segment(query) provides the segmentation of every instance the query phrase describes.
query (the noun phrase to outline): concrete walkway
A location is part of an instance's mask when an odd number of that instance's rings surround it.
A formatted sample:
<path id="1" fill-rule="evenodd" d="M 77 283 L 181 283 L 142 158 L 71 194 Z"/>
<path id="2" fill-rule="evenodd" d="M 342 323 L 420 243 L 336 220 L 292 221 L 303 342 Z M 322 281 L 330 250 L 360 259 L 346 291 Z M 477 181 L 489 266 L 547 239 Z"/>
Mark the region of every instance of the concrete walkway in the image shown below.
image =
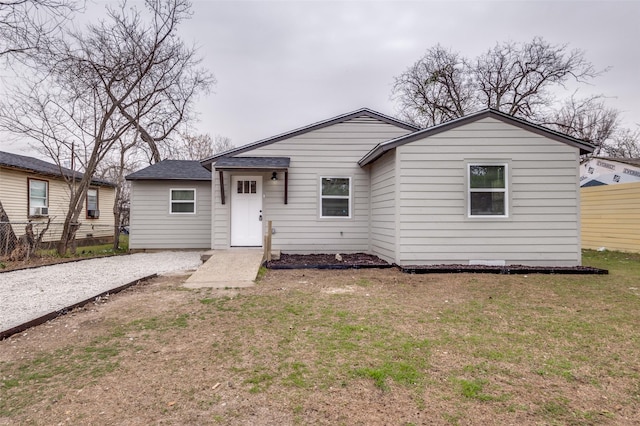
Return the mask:
<path id="1" fill-rule="evenodd" d="M 188 288 L 231 288 L 248 287 L 253 286 L 263 257 L 263 249 L 239 249 L 217 250 L 212 250 L 205 253 L 205 256 L 212 256 L 202 264 L 186 281 L 184 286 Z"/>

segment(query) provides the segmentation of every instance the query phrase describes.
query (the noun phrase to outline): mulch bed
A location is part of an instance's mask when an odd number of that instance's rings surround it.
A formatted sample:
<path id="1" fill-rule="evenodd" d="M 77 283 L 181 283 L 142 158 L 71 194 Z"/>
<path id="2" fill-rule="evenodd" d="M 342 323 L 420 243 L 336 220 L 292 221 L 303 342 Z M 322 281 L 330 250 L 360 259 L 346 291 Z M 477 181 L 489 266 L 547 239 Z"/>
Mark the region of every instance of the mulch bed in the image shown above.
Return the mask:
<path id="1" fill-rule="evenodd" d="M 364 253 L 340 254 L 341 261 L 337 259 L 335 254 L 311 254 L 307 255 L 287 254 L 282 253 L 279 260 L 274 260 L 266 262 L 266 267 L 270 269 L 352 269 L 379 268 L 390 268 L 394 266 L 374 255 Z"/>
<path id="2" fill-rule="evenodd" d="M 336 254 L 313 254 L 303 255 L 282 253 L 280 259 L 266 262 L 266 267 L 270 269 L 328 269 L 332 270 L 343 269 L 390 268 L 398 265 L 391 264 L 373 255 L 364 253 L 340 254 L 338 259 Z M 465 265 L 461 264 L 447 265 L 412 265 L 399 267 L 402 272 L 417 274 L 440 273 L 479 273 L 502 274 L 608 274 L 607 270 L 584 266 L 568 267 L 549 267 L 518 265 L 498 266 L 472 265 Z"/>

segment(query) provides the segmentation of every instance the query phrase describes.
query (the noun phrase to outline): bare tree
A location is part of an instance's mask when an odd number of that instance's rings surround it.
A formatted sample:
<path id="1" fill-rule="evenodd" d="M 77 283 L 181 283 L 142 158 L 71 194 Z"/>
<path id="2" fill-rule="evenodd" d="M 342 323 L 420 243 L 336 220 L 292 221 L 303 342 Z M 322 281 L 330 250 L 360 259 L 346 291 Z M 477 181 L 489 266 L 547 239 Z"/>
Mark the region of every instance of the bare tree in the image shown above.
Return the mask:
<path id="1" fill-rule="evenodd" d="M 421 59 L 395 79 L 392 96 L 399 103 L 398 107 L 401 117 L 422 126 L 430 126 L 459 117 L 485 107 L 496 109 L 508 114 L 536 121 L 547 115 L 549 109 L 556 100 L 551 89 L 561 87 L 570 80 L 585 82 L 600 74 L 579 50 L 569 50 L 567 45 L 552 45 L 538 37 L 527 43 L 500 43 L 472 61 L 439 46 L 429 49 Z"/>
<path id="2" fill-rule="evenodd" d="M 119 113 L 133 125 L 149 148 L 154 163 L 162 160 L 161 149 L 157 146 L 168 139 L 177 129 L 179 125 L 185 125 L 193 116 L 191 108 L 196 97 L 215 83 L 214 77 L 207 71 L 198 67 L 201 61 L 196 55 L 196 49 L 185 45 L 176 35 L 178 25 L 190 16 L 191 3 L 187 0 L 146 0 L 145 5 L 154 18 L 150 28 L 140 25 L 141 17 L 139 13 L 127 14 L 124 3 L 119 11 L 110 11 L 118 26 L 113 29 L 104 27 L 96 33 L 115 33 L 125 46 L 108 46 L 118 48 L 118 54 L 125 57 L 127 61 L 120 61 L 127 71 L 119 76 L 123 81 L 110 80 L 110 74 L 101 77 L 104 88 L 117 106 Z M 117 102 L 122 92 L 127 91 L 129 87 L 135 87 L 138 92 L 123 102 Z"/>
<path id="3" fill-rule="evenodd" d="M 553 45 L 538 37 L 530 42 L 520 44 L 511 42 L 500 43 L 476 59 L 473 71 L 478 91 L 478 100 L 481 105 L 501 111 L 511 115 L 529 119 L 535 119 L 546 114 L 546 109 L 554 103 L 555 98 L 549 89 L 563 85 L 570 79 L 580 82 L 585 82 L 600 74 L 586 59 L 583 50 L 569 50 L 567 45 Z"/>
<path id="4" fill-rule="evenodd" d="M 217 153 L 225 151 L 235 147 L 229 138 L 217 134 L 213 140 L 209 134 L 190 135 L 192 134 L 183 134 L 181 140 L 169 147 L 170 149 L 165 153 L 164 158 L 187 160 L 201 160 Z"/>
<path id="5" fill-rule="evenodd" d="M 548 117 L 543 119 L 541 124 L 561 132 L 591 143 L 595 145 L 596 149 L 593 154 L 597 156 L 608 141 L 618 132 L 620 125 L 620 114 L 618 110 L 606 106 L 602 96 L 593 96 L 583 99 L 577 99 L 575 95 L 564 101 L 561 108 L 550 113 Z"/>
<path id="6" fill-rule="evenodd" d="M 139 10 L 127 6 L 123 3 L 119 9 L 108 9 L 107 19 L 82 31 L 70 32 L 66 37 L 57 39 L 36 57 L 39 81 L 32 81 L 15 89 L 12 96 L 6 99 L 0 108 L 0 123 L 5 129 L 31 137 L 59 164 L 67 157 L 77 161 L 85 175 L 80 179 L 75 179 L 70 186 L 70 201 L 58 250 L 61 254 L 65 253 L 79 226 L 78 219 L 89 184 L 102 160 L 125 135 L 136 132 L 153 153 L 154 160 L 159 161 L 158 142 L 168 140 L 177 127 L 192 116 L 191 106 L 196 95 L 208 89 L 214 79 L 206 70 L 198 68 L 199 61 L 194 48 L 187 48 L 177 35 L 178 24 L 190 16 L 190 3 L 186 0 L 146 0 L 145 4 L 151 13 L 151 17 L 147 22 Z"/>
<path id="7" fill-rule="evenodd" d="M 125 179 L 126 175 L 136 170 L 141 160 L 141 155 L 137 152 L 141 150 L 138 132 L 132 132 L 132 134 L 124 136 L 116 143 L 110 153 L 99 166 L 98 172 L 102 179 L 108 180 L 116 185 L 115 192 L 114 203 L 112 209 L 114 220 L 114 235 L 113 248 L 114 252 L 119 249 L 119 244 L 121 228 L 124 223 L 124 213 L 128 207 L 130 198 L 130 185 Z"/>
<path id="8" fill-rule="evenodd" d="M 72 0 L 0 0 L 0 57 L 12 56 L 29 53 L 36 50 L 51 37 L 61 30 L 64 23 L 72 17 L 74 13 L 81 9 L 80 2 Z"/>
<path id="9" fill-rule="evenodd" d="M 230 138 L 225 136 L 220 135 L 216 135 L 214 139 L 213 152 L 205 157 L 200 157 L 200 160 L 212 155 L 230 150 L 236 146 L 232 142 Z"/>
<path id="10" fill-rule="evenodd" d="M 621 127 L 620 111 L 606 106 L 604 97 L 600 95 L 579 99 L 574 95 L 564 100 L 559 100 L 555 89 L 562 88 L 569 82 L 586 83 L 607 70 L 599 71 L 586 59 L 583 50 L 569 50 L 568 45 L 553 45 L 536 36 L 532 41 L 524 43 L 498 43 L 483 54 L 472 60 L 437 45 L 427 50 L 424 56 L 395 79 L 391 97 L 396 101 L 400 118 L 422 127 L 429 127 L 466 115 L 482 108 L 490 108 L 540 124 L 589 142 L 597 146 L 593 155 L 605 154 L 626 157 L 639 155 L 640 130 L 632 131 Z"/>
<path id="11" fill-rule="evenodd" d="M 628 129 L 622 129 L 612 136 L 602 148 L 602 149 L 608 156 L 620 158 L 632 158 L 636 159 L 640 158 L 640 126 L 634 130 Z"/>
<path id="12" fill-rule="evenodd" d="M 457 118 L 478 107 L 473 82 L 473 73 L 468 64 L 459 54 L 445 49 L 439 45 L 428 49 L 424 56 L 399 76 L 395 78 L 392 97 L 399 103 L 401 117 L 417 126 L 426 127 Z"/>

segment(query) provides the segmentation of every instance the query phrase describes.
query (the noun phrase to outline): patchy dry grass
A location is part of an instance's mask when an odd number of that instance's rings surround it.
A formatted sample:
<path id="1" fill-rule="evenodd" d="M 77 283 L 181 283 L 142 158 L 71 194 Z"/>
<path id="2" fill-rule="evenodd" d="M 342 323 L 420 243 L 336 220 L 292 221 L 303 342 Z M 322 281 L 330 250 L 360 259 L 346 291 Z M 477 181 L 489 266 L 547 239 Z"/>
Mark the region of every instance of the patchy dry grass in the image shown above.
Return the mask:
<path id="1" fill-rule="evenodd" d="M 120 235 L 118 250 L 114 251 L 112 243 L 95 245 L 82 246 L 78 247 L 75 254 L 68 253 L 64 256 L 59 256 L 55 248 L 38 250 L 35 255 L 26 260 L 16 261 L 10 261 L 6 259 L 0 259 L 0 272 L 61 263 L 77 260 L 116 255 L 120 255 L 128 253 L 128 247 L 129 235 Z"/>
<path id="2" fill-rule="evenodd" d="M 405 275 L 393 270 L 327 271 L 268 271 L 256 287 L 240 291 L 186 290 L 179 286 L 179 279 L 166 277 L 116 296 L 107 304 L 91 307 L 0 342 L 0 423 L 54 424 L 60 422 L 94 424 L 573 424 L 638 424 L 640 396 L 640 256 L 609 252 L 585 252 L 584 264 L 611 270 L 608 276 Z"/>

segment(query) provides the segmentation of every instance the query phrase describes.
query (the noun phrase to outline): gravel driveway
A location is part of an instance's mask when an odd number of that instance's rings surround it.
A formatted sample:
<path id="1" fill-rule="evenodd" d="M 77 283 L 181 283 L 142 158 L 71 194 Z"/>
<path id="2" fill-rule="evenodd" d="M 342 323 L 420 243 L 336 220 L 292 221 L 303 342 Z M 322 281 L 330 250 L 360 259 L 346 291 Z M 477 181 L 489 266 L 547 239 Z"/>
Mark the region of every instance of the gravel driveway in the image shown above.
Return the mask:
<path id="1" fill-rule="evenodd" d="M 150 275 L 182 270 L 195 269 L 201 264 L 199 252 L 160 252 L 158 253 L 144 253 L 78 261 L 31 269 L 0 273 L 0 331 L 6 330 L 53 312 Z"/>

